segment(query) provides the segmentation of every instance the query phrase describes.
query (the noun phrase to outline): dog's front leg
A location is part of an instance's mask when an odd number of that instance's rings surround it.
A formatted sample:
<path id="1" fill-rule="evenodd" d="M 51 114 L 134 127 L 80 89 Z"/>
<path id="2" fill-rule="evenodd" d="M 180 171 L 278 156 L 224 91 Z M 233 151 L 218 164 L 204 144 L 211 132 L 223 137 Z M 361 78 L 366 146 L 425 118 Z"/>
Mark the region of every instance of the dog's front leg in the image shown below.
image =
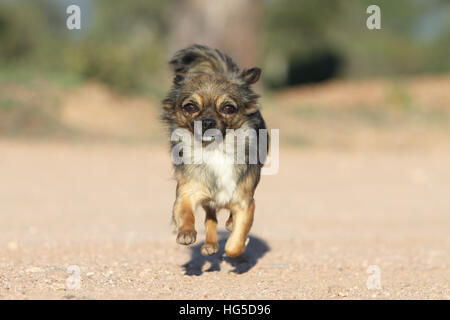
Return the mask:
<path id="1" fill-rule="evenodd" d="M 244 252 L 245 248 L 248 234 L 252 225 L 255 207 L 254 200 L 252 199 L 244 205 L 242 202 L 236 203 L 230 205 L 230 209 L 233 217 L 232 218 L 233 228 L 229 238 L 226 243 L 225 248 L 226 255 L 230 257 L 234 257 L 238 256 Z"/>
<path id="2" fill-rule="evenodd" d="M 177 231 L 177 237 L 176 241 L 180 244 L 187 245 L 194 243 L 196 240 L 195 220 L 194 213 L 195 207 L 190 198 L 186 196 L 181 196 L 176 199 L 173 210 L 173 218 L 176 225 Z"/>
<path id="3" fill-rule="evenodd" d="M 208 205 L 203 205 L 206 215 L 205 223 L 206 237 L 205 242 L 201 249 L 201 253 L 205 256 L 209 256 L 214 254 L 218 252 L 217 231 L 217 223 L 216 210 Z"/>

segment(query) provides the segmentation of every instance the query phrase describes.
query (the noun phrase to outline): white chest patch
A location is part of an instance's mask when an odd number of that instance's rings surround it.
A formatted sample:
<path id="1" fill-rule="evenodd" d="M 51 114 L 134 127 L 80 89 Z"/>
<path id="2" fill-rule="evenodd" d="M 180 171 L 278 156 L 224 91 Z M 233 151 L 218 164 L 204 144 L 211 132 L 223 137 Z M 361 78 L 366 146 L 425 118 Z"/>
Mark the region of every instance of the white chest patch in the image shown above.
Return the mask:
<path id="1" fill-rule="evenodd" d="M 217 149 L 211 150 L 204 150 L 203 157 L 208 169 L 213 172 L 216 177 L 216 183 L 217 189 L 213 197 L 216 204 L 220 206 L 225 204 L 229 202 L 233 195 L 236 188 L 235 173 L 235 169 L 234 160 L 232 156 L 226 154 L 222 151 Z"/>

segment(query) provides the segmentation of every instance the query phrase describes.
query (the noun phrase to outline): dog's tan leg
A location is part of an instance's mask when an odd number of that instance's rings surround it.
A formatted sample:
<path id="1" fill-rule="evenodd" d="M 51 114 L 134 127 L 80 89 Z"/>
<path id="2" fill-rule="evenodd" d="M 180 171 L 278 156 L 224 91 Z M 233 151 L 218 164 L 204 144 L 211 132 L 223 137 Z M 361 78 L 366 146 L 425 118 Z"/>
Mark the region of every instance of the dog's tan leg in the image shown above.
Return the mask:
<path id="1" fill-rule="evenodd" d="M 249 204 L 244 206 L 242 203 L 238 203 L 230 205 L 230 209 L 233 215 L 232 220 L 233 229 L 229 238 L 226 243 L 225 248 L 226 255 L 230 257 L 235 257 L 243 253 L 245 249 L 246 244 L 247 236 L 250 230 L 253 220 L 255 205 L 253 199 L 247 203 Z"/>
<path id="2" fill-rule="evenodd" d="M 201 253 L 206 256 L 212 255 L 218 252 L 217 233 L 217 225 L 216 210 L 205 204 L 203 207 L 206 213 L 205 226 L 206 232 L 206 236 L 205 243 L 201 249 Z"/>
<path id="3" fill-rule="evenodd" d="M 173 219 L 175 223 L 177 231 L 177 241 L 179 244 L 188 245 L 193 243 L 196 241 L 195 220 L 194 214 L 198 204 L 202 203 L 208 195 L 203 188 L 202 185 L 194 181 L 190 181 L 188 182 L 182 179 L 178 179 L 177 192 L 177 197 L 173 209 Z"/>
<path id="4" fill-rule="evenodd" d="M 177 237 L 176 241 L 180 244 L 187 245 L 194 243 L 196 241 L 195 220 L 194 213 L 195 207 L 189 197 L 185 196 L 183 197 L 178 197 L 175 202 L 173 210 L 173 218 L 175 222 L 177 229 Z"/>

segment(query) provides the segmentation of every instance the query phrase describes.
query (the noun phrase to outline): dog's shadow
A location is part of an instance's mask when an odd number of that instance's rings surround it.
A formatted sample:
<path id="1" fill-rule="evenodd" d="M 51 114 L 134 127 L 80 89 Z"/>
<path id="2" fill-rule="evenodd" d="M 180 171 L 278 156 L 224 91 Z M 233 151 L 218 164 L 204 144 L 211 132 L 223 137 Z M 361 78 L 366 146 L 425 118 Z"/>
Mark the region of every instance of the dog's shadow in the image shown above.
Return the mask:
<path id="1" fill-rule="evenodd" d="M 204 242 L 202 242 L 190 247 L 190 259 L 183 267 L 185 271 L 185 275 L 196 276 L 203 274 L 202 270 L 207 261 L 210 263 L 210 267 L 205 272 L 221 271 L 220 266 L 223 260 L 235 268 L 230 271 L 238 274 L 242 274 L 247 272 L 255 266 L 259 259 L 261 259 L 270 249 L 266 242 L 255 236 L 249 235 L 249 242 L 243 254 L 235 258 L 226 257 L 224 251 L 225 243 L 230 233 L 224 232 L 218 232 L 219 240 L 218 239 L 219 251 L 215 255 L 208 257 L 203 256 L 200 251 L 201 247 Z"/>

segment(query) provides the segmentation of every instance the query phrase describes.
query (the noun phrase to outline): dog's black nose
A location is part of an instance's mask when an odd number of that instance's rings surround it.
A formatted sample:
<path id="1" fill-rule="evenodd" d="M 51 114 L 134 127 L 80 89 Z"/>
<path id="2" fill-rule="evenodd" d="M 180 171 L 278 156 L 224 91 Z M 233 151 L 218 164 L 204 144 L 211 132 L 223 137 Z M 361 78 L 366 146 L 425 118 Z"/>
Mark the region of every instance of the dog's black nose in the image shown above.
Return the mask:
<path id="1" fill-rule="evenodd" d="M 206 131 L 208 129 L 215 128 L 216 126 L 216 121 L 213 119 L 207 118 L 202 120 L 202 127 L 203 131 Z"/>

